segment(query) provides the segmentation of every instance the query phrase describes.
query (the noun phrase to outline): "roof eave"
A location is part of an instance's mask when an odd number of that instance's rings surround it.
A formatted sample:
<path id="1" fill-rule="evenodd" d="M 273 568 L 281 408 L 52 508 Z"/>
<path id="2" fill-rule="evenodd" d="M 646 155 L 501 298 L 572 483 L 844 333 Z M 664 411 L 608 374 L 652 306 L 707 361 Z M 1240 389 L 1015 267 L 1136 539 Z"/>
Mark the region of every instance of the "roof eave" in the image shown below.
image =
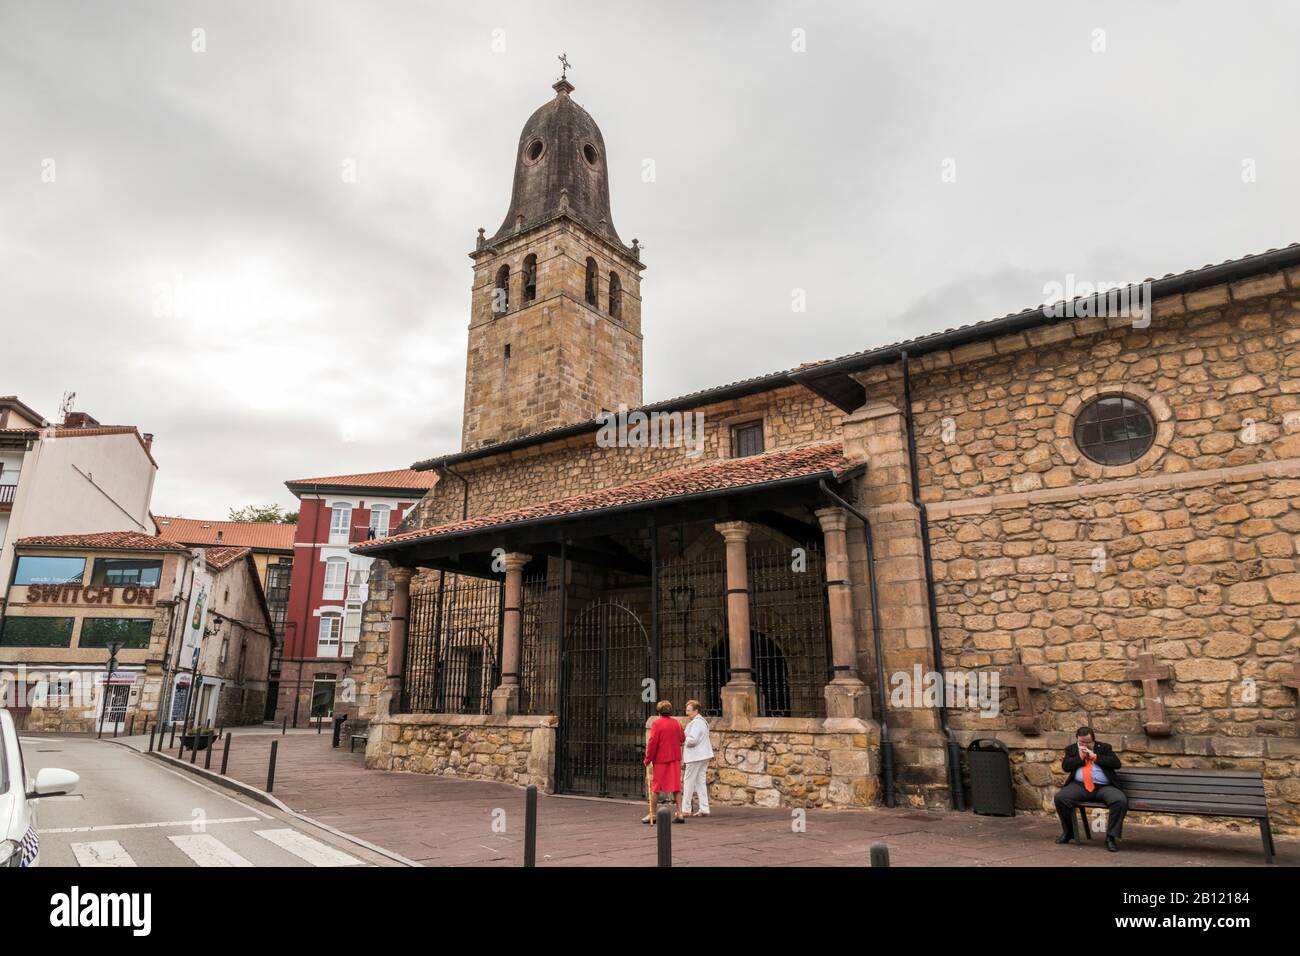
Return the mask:
<path id="1" fill-rule="evenodd" d="M 865 462 L 839 472 L 828 468 L 809 474 L 738 486 L 732 486 L 578 511 L 568 512 L 479 527 L 451 533 L 414 538 L 371 546 L 360 545 L 351 549 L 352 553 L 368 556 L 378 556 L 411 547 L 438 542 L 459 541 L 485 534 L 499 534 L 503 532 L 580 520 L 596 516 L 606 517 L 626 513 L 776 489 L 814 483 L 824 479 L 841 481 L 855 474 L 865 467 Z"/>

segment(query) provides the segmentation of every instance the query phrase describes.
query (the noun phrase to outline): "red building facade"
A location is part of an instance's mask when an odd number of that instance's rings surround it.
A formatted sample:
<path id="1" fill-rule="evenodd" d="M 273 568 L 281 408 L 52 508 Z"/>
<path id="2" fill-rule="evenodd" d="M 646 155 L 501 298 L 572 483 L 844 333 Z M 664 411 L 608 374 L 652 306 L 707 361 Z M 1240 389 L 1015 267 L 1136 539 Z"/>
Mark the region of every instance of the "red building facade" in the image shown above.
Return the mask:
<path id="1" fill-rule="evenodd" d="M 438 479 L 433 473 L 403 470 L 293 480 L 285 483 L 300 501 L 278 687 L 275 719 L 301 726 L 316 718 L 331 719 L 337 704 L 348 700 L 351 658 L 359 636 L 372 558 L 349 553 L 352 546 L 364 541 L 386 538 Z"/>

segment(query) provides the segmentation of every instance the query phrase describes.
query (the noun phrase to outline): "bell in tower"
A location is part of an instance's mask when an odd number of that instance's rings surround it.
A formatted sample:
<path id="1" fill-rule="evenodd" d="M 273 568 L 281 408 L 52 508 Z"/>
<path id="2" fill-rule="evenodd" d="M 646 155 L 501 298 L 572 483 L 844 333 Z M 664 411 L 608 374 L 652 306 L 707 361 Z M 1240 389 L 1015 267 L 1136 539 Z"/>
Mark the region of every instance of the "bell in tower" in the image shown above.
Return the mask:
<path id="1" fill-rule="evenodd" d="M 510 205 L 500 228 L 488 239 L 481 230 L 473 253 L 474 281 L 467 364 L 462 449 L 468 449 L 590 419 L 621 404 L 636 407 L 642 402 L 642 361 L 640 279 L 642 268 L 638 243 L 625 247 L 614 227 L 610 207 L 607 157 L 603 137 L 593 118 L 570 97 L 575 88 L 567 79 L 567 60 L 564 74 L 553 86 L 555 96 L 529 116 L 519 139 Z"/>

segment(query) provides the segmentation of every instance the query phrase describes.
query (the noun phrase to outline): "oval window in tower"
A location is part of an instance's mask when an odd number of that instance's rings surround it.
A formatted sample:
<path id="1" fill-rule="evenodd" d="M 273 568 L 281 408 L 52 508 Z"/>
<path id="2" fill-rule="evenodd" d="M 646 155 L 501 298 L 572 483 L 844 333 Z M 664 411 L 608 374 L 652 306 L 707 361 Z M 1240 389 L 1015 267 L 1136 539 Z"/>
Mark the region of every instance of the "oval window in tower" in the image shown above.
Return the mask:
<path id="1" fill-rule="evenodd" d="M 584 158 L 589 165 L 593 167 L 597 166 L 600 158 L 599 153 L 594 145 L 590 143 L 586 143 L 582 148 L 582 153 Z"/>
<path id="2" fill-rule="evenodd" d="M 545 143 L 540 139 L 535 138 L 525 147 L 524 154 L 524 160 L 527 165 L 533 164 L 539 161 L 543 156 L 545 152 Z"/>

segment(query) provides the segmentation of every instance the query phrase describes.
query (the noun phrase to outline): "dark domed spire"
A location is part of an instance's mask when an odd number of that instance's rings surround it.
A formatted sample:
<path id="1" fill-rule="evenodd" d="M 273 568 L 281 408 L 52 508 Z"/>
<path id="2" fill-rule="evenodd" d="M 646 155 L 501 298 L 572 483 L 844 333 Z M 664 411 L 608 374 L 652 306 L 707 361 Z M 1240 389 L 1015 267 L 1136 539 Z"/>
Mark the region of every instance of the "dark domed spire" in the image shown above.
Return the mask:
<path id="1" fill-rule="evenodd" d="M 613 226 L 610 210 L 607 164 L 602 134 L 592 117 L 569 97 L 575 87 L 563 76 L 553 86 L 555 97 L 535 111 L 525 124 L 519 140 L 510 206 L 504 221 L 490 242 L 496 243 L 523 229 L 527 229 L 562 214 L 568 214 L 608 241 L 623 245 Z"/>

